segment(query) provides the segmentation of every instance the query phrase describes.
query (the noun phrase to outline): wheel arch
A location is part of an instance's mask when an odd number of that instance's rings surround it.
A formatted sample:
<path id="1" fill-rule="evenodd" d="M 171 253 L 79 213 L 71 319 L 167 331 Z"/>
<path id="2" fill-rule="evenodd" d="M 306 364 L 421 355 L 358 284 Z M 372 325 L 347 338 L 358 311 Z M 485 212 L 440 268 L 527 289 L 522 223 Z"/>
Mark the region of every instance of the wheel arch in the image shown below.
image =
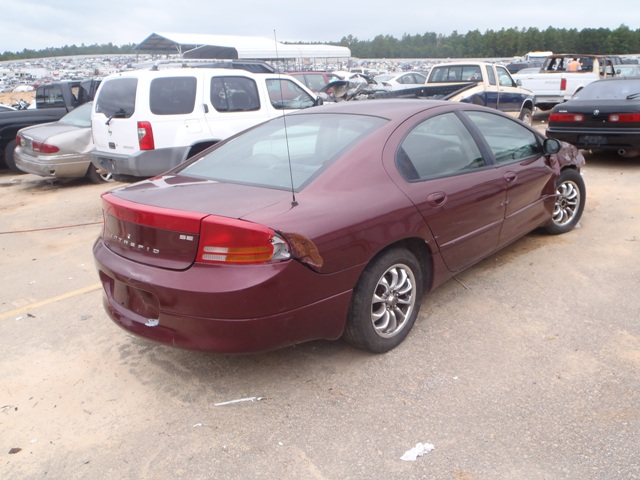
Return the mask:
<path id="1" fill-rule="evenodd" d="M 214 144 L 218 143 L 218 140 L 207 140 L 209 141 L 204 141 L 191 145 L 188 151 L 186 158 L 187 159 L 203 151 Z"/>
<path id="2" fill-rule="evenodd" d="M 433 259 L 433 253 L 430 245 L 423 239 L 416 237 L 411 237 L 400 240 L 388 245 L 371 258 L 368 263 L 372 263 L 377 258 L 386 252 L 398 248 L 405 248 L 415 255 L 419 263 L 421 269 L 423 284 L 423 293 L 429 292 L 432 289 L 434 276 L 433 271 L 434 264 Z"/>

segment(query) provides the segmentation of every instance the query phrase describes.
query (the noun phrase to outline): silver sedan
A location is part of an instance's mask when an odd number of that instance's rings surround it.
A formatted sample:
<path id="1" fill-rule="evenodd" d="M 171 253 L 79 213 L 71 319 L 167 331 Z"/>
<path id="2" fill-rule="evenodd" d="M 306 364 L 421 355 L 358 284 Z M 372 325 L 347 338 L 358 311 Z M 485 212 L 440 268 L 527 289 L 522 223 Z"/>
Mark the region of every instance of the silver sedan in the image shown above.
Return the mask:
<path id="1" fill-rule="evenodd" d="M 91 111 L 91 104 L 87 103 L 76 108 L 63 117 L 59 121 L 27 127 L 19 130 L 17 137 L 17 145 L 14 153 L 16 165 L 22 171 L 42 176 L 65 178 L 87 177 L 91 182 L 100 183 L 111 181 L 111 174 L 105 171 L 98 170 L 91 164 L 90 153 L 94 147 L 92 138 L 90 117 Z"/>

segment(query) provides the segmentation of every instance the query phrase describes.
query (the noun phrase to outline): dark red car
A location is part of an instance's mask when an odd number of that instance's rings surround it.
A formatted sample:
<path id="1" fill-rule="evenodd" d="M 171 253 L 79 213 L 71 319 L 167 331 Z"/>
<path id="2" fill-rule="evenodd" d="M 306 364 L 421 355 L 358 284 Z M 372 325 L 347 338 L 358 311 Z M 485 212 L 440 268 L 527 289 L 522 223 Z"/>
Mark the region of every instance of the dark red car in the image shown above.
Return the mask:
<path id="1" fill-rule="evenodd" d="M 576 148 L 545 137 L 517 120 L 493 110 L 468 104 L 438 101 L 386 99 L 331 104 L 274 119 L 220 143 L 164 175 L 113 190 L 103 196 L 104 230 L 93 249 L 104 291 L 104 305 L 112 320 L 131 333 L 175 347 L 222 352 L 256 352 L 311 340 L 344 338 L 350 343 L 373 352 L 386 352 L 405 339 L 416 319 L 424 292 L 434 289 L 448 278 L 540 226 L 554 234 L 571 231 L 582 215 L 586 190 L 579 170 L 584 160 Z"/>

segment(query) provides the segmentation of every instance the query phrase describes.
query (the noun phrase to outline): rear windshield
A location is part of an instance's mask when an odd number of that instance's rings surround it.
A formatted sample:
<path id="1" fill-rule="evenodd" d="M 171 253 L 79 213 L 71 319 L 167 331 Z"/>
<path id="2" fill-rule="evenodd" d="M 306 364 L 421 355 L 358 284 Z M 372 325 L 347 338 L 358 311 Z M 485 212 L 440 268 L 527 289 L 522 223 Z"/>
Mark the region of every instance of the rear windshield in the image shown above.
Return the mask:
<path id="1" fill-rule="evenodd" d="M 96 101 L 96 107 L 95 112 L 102 113 L 108 117 L 124 118 L 128 118 L 132 116 L 135 110 L 136 93 L 138 80 L 134 78 L 116 78 L 103 82 Z"/>
<path id="2" fill-rule="evenodd" d="M 90 117 L 91 113 L 92 103 L 86 103 L 72 110 L 60 119 L 58 123 L 65 124 L 80 127 L 91 127 L 91 121 Z"/>
<path id="3" fill-rule="evenodd" d="M 626 79 L 624 80 L 605 80 L 590 83 L 572 97 L 572 99 L 579 100 L 591 100 L 598 99 L 623 100 L 627 99 L 640 98 L 640 79 L 636 80 Z"/>
<path id="4" fill-rule="evenodd" d="M 181 76 L 177 77 L 165 77 L 153 79 L 150 85 L 150 109 L 153 114 L 160 115 L 167 115 L 188 114 L 193 112 L 195 104 L 197 81 L 195 77 L 188 77 Z"/>
<path id="5" fill-rule="evenodd" d="M 314 115 L 295 115 L 282 118 L 275 119 L 246 132 L 226 143 L 221 145 L 202 158 L 181 169 L 179 174 L 212 180 L 277 188 L 300 190 L 325 169 L 343 152 L 362 140 L 387 120 L 377 117 L 357 115 L 312 114 Z"/>

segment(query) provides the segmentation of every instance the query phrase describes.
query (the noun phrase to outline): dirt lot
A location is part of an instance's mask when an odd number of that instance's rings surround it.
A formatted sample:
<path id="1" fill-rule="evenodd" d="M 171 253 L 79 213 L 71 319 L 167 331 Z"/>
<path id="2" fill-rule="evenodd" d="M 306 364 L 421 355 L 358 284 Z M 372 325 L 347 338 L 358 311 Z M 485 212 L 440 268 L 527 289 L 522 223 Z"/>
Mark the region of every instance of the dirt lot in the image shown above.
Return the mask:
<path id="1" fill-rule="evenodd" d="M 31 103 L 35 98 L 35 90 L 34 91 L 13 93 L 11 92 L 0 92 L 0 104 L 7 105 L 11 105 L 17 102 L 21 99 L 27 102 L 27 103 Z"/>
<path id="2" fill-rule="evenodd" d="M 585 174 L 589 200 L 579 229 L 558 238 L 533 233 L 457 277 L 425 298 L 419 319 L 405 344 L 385 355 L 369 355 L 337 342 L 313 342 L 265 354 L 233 357 L 176 350 L 135 338 L 116 327 L 103 312 L 97 276 L 92 262 L 91 245 L 100 230 L 99 194 L 111 187 L 80 182 L 52 183 L 39 177 L 0 172 L 0 349 L 0 479 L 152 478 L 157 479 L 418 479 L 485 480 L 508 479 L 640 479 L 640 195 L 640 161 L 590 154 Z M 432 443 L 436 449 L 411 463 L 399 458 L 419 442 Z M 256 396 L 262 400 L 216 404 Z"/>

